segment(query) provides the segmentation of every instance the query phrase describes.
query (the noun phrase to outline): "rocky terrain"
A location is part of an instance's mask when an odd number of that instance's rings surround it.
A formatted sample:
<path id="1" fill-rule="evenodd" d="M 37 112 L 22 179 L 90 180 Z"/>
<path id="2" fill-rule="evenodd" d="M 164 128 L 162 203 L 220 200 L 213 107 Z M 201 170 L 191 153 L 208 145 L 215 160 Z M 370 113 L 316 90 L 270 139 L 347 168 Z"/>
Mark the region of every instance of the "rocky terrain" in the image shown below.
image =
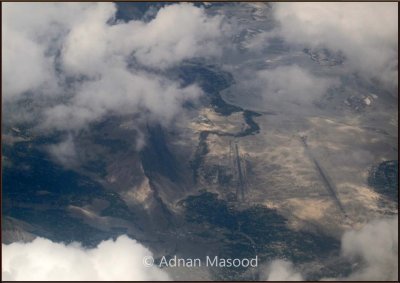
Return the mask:
<path id="1" fill-rule="evenodd" d="M 2 242 L 29 241 L 38 236 L 68 243 L 78 241 L 89 247 L 95 246 L 102 240 L 126 234 L 150 248 L 158 261 L 162 255 L 189 257 L 201 257 L 219 255 L 238 257 L 259 257 L 262 263 L 278 258 L 288 259 L 299 265 L 308 280 L 348 275 L 351 271 L 348 263 L 340 257 L 340 237 L 346 229 L 356 228 L 373 218 L 396 214 L 398 209 L 398 97 L 359 78 L 341 78 L 341 84 L 330 89 L 328 93 L 307 103 L 288 101 L 266 101 L 251 89 L 244 93 L 241 83 L 247 79 L 243 70 L 251 67 L 260 70 L 291 62 L 317 68 L 323 73 L 333 73 L 346 59 L 342 54 L 323 49 L 292 53 L 277 39 L 262 56 L 255 58 L 248 55 L 253 37 L 273 25 L 270 6 L 224 7 L 226 15 L 238 18 L 244 28 L 232 40 L 233 44 L 244 56 L 234 59 L 227 53 L 220 65 L 198 59 L 188 60 L 169 72 L 168 77 L 181 81 L 182 85 L 198 84 L 206 94 L 198 103 L 185 105 L 187 111 L 169 127 L 150 121 L 144 125 L 137 126 L 135 115 L 111 115 L 83 130 L 75 141 L 79 161 L 66 168 L 51 158 L 46 152 L 48 144 L 62 140 L 60 133 L 35 137 L 27 125 L 5 126 L 2 130 L 2 203 L 3 215 Z M 181 268 L 168 270 L 173 278 L 187 280 L 210 279 L 247 280 L 260 279 L 258 272 L 250 269 L 212 269 L 200 268 L 194 271 Z M 208 7 L 210 13 L 218 13 L 219 5 Z"/>

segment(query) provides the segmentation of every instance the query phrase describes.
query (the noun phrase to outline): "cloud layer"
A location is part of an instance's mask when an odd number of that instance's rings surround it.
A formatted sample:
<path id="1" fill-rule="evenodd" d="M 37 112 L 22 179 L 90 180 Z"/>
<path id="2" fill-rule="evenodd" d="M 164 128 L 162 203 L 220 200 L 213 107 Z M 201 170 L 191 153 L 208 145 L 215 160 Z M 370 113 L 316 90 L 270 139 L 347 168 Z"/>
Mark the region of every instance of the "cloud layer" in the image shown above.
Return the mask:
<path id="1" fill-rule="evenodd" d="M 163 72 L 186 59 L 197 57 L 217 58 L 232 43 L 229 35 L 238 26 L 227 24 L 221 15 L 208 15 L 205 9 L 187 3 L 173 4 L 160 9 L 151 21 L 132 20 L 127 22 L 116 20 L 116 6 L 111 3 L 6 3 L 3 7 L 3 96 L 5 104 L 33 97 L 35 105 L 32 112 L 19 115 L 15 119 L 37 120 L 41 130 L 77 130 L 110 114 L 140 113 L 148 118 L 168 123 L 182 111 L 182 102 L 198 98 L 203 92 L 196 86 L 181 87 L 179 83 L 166 79 Z M 377 78 L 392 90 L 397 88 L 398 13 L 394 3 L 275 3 L 272 14 L 276 21 L 276 27 L 254 38 L 262 47 L 272 38 L 280 37 L 291 47 L 327 48 L 333 52 L 341 52 L 347 58 L 341 72 L 333 74 L 336 78 L 341 74 L 356 72 L 367 78 Z M 327 75 L 316 76 L 304 66 L 292 65 L 272 68 L 251 75 L 253 80 L 242 86 L 252 88 L 257 85 L 264 89 L 263 94 L 268 99 L 277 98 L 278 102 L 287 98 L 295 102 L 304 102 L 322 95 L 333 82 Z M 240 80 L 237 87 L 242 87 Z"/>
<path id="2" fill-rule="evenodd" d="M 182 105 L 187 101 L 196 101 L 204 92 L 195 84 L 182 87 L 179 82 L 168 79 L 166 71 L 184 60 L 197 57 L 208 57 L 212 58 L 221 54 L 220 42 L 226 29 L 221 16 L 208 16 L 204 9 L 187 3 L 172 4 L 159 9 L 151 21 L 132 20 L 128 22 L 116 19 L 116 6 L 112 3 L 5 3 L 2 10 L 3 38 L 2 56 L 3 60 L 3 100 L 5 112 L 5 122 L 14 125 L 18 123 L 30 123 L 33 131 L 39 134 L 57 132 L 65 132 L 68 139 L 57 145 L 49 147 L 51 154 L 63 164 L 69 164 L 74 154 L 74 138 L 84 129 L 110 115 L 136 115 L 136 128 L 139 129 L 143 124 L 155 122 L 167 127 L 186 112 Z"/>
<path id="3" fill-rule="evenodd" d="M 398 281 L 398 216 L 395 217 L 381 220 L 376 220 L 369 223 L 359 230 L 354 230 L 346 232 L 342 238 L 342 255 L 352 260 L 361 260 L 361 267 L 350 275 L 347 280 L 373 280 Z"/>
<path id="4" fill-rule="evenodd" d="M 292 113 L 291 103 L 309 106 L 311 102 L 321 102 L 328 90 L 330 95 L 340 95 L 342 89 L 366 93 L 375 88 L 396 96 L 398 85 L 398 13 L 396 3 L 303 3 L 274 3 L 270 5 L 255 5 L 257 13 L 264 15 L 260 21 L 244 17 L 243 21 L 235 26 L 240 47 L 245 47 L 243 52 L 239 52 L 236 56 L 227 56 L 226 63 L 233 72 L 236 82 L 230 89 L 230 96 L 236 98 L 236 102 L 258 109 L 281 109 Z M 305 109 L 296 106 L 300 111 Z M 243 16 L 238 11 L 238 17 Z"/>
<path id="5" fill-rule="evenodd" d="M 41 102 L 39 111 L 35 113 L 41 125 L 41 129 L 78 130 L 91 122 L 96 121 L 108 114 L 146 113 L 150 118 L 167 123 L 182 110 L 183 101 L 195 99 L 203 92 L 195 85 L 181 87 L 179 83 L 167 79 L 162 71 L 177 64 L 183 60 L 199 56 L 206 57 L 218 56 L 221 52 L 218 40 L 223 32 L 222 18 L 218 16 L 208 17 L 203 9 L 185 3 L 170 5 L 160 9 L 154 19 L 148 22 L 138 20 L 126 22 L 115 20 L 116 8 L 112 3 L 8 3 L 3 6 L 3 78 L 4 86 L 3 91 L 5 103 L 32 98 L 37 103 Z"/>
<path id="6" fill-rule="evenodd" d="M 151 252 L 140 244 L 126 236 L 121 236 L 114 241 L 110 240 L 101 242 L 96 248 L 90 249 L 86 249 L 82 247 L 77 243 L 66 245 L 59 243 L 55 243 L 43 238 L 37 238 L 33 241 L 29 243 L 13 243 L 9 245 L 2 244 L 2 274 L 3 280 L 39 280 L 43 281 L 52 280 L 101 280 L 107 281 L 144 280 L 148 281 L 157 280 L 170 280 L 169 276 L 163 271 L 154 267 L 145 267 L 143 264 L 143 257 L 147 256 L 151 256 Z"/>
<path id="7" fill-rule="evenodd" d="M 323 95 L 334 82 L 334 80 L 316 76 L 305 69 L 295 65 L 291 65 L 289 66 L 280 66 L 276 68 L 259 71 L 256 78 L 259 83 L 260 81 L 263 95 L 267 101 L 272 100 L 276 102 L 287 100 L 294 102 L 301 102 L 305 101 L 310 102 L 314 99 Z"/>
<path id="8" fill-rule="evenodd" d="M 397 87 L 398 81 L 398 52 L 398 11 L 396 3 L 276 3 L 274 14 L 279 23 L 277 34 L 284 38 L 289 43 L 318 48 L 327 48 L 334 51 L 342 51 L 349 61 L 347 67 L 352 71 L 356 71 L 369 78 L 374 77 L 391 87 Z"/>
<path id="9" fill-rule="evenodd" d="M 301 274 L 295 270 L 292 263 L 287 261 L 281 260 L 274 260 L 264 269 L 260 277 L 261 280 L 270 281 L 300 281 L 304 280 Z"/>
<path id="10" fill-rule="evenodd" d="M 148 268 L 143 265 L 143 257 L 152 256 L 151 252 L 140 244 L 126 236 L 120 236 L 116 241 L 111 240 L 103 241 L 95 249 L 85 249 L 77 243 L 67 245 L 60 243 L 55 243 L 43 238 L 37 238 L 29 243 L 13 243 L 8 245 L 2 244 L 2 275 L 5 280 L 170 280 L 166 273 L 156 268 Z M 398 215 L 394 217 L 371 221 L 361 228 L 347 231 L 342 235 L 341 256 L 352 263 L 353 269 L 352 273 L 346 277 L 336 278 L 322 278 L 322 280 L 375 280 L 394 281 L 398 280 Z M 262 269 L 260 276 L 260 280 L 285 281 L 300 281 L 305 279 L 291 262 L 282 260 L 274 260 Z"/>
<path id="11" fill-rule="evenodd" d="M 398 216 L 371 221 L 360 229 L 355 229 L 347 231 L 343 234 L 341 242 L 341 256 L 345 259 L 353 263 L 353 271 L 349 276 L 338 278 L 323 278 L 320 280 L 349 281 L 398 281 Z M 261 276 L 261 280 L 265 280 L 288 281 L 286 280 L 300 281 L 304 278 L 296 269 L 291 262 L 280 260 L 274 260 L 267 265 L 262 271 Z"/>

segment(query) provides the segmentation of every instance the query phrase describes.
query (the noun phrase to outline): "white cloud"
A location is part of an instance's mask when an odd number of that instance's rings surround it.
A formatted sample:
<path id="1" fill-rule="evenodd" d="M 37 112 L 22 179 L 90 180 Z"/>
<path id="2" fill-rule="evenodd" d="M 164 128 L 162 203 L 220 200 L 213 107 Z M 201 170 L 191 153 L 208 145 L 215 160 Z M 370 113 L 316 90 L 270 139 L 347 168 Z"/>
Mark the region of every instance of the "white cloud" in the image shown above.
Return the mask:
<path id="1" fill-rule="evenodd" d="M 199 56 L 216 56 L 222 52 L 218 42 L 223 30 L 221 16 L 207 16 L 204 9 L 185 3 L 169 5 L 159 10 L 154 19 L 149 22 L 138 21 L 122 22 L 115 22 L 116 6 L 111 3 L 7 3 L 3 8 L 3 74 L 5 103 L 13 103 L 24 95 L 41 102 L 36 116 L 41 130 L 78 130 L 109 114 L 127 114 L 140 113 L 146 115 L 148 119 L 168 123 L 182 111 L 182 102 L 195 99 L 202 93 L 199 87 L 193 85 L 183 88 L 177 83 L 166 79 L 162 72 L 166 68 L 174 66 L 183 60 Z M 143 66 L 157 71 L 144 71 Z"/>
<path id="2" fill-rule="evenodd" d="M 68 70 L 88 74 L 98 74 L 104 67 L 119 63 L 124 65 L 131 55 L 143 65 L 159 69 L 170 67 L 185 59 L 201 56 L 212 56 L 222 53 L 217 41 L 223 36 L 222 16 L 209 17 L 205 14 L 204 10 L 187 3 L 180 4 L 169 5 L 159 10 L 155 18 L 147 23 L 140 21 L 121 22 L 114 25 L 108 25 L 106 21 L 114 16 L 115 10 L 114 6 L 100 6 L 92 12 L 78 24 L 74 26 L 66 39 L 63 49 L 63 55 L 64 63 Z"/>
<path id="3" fill-rule="evenodd" d="M 359 72 L 369 78 L 374 77 L 378 78 L 390 87 L 397 87 L 398 83 L 398 59 L 398 12 L 396 3 L 277 3 L 274 8 L 274 14 L 281 26 L 275 32 L 284 38 L 287 42 L 312 47 L 324 47 L 336 51 L 341 50 L 348 59 L 348 66 L 350 70 Z"/>
<path id="4" fill-rule="evenodd" d="M 111 42 L 108 34 L 110 30 L 110 25 L 106 22 L 112 19 L 116 11 L 115 6 L 111 3 L 98 4 L 92 6 L 89 12 L 81 11 L 82 17 L 80 21 L 75 23 L 69 23 L 68 27 L 69 31 L 64 40 L 61 49 L 61 57 L 65 71 L 74 74 L 83 75 L 91 77 L 104 73 L 106 68 L 116 60 L 113 56 L 113 46 L 119 46 L 117 37 L 115 42 Z M 126 36 L 129 34 L 120 34 L 120 36 Z"/>
<path id="5" fill-rule="evenodd" d="M 29 243 L 13 243 L 8 245 L 2 244 L 2 274 L 3 280 L 70 280 L 102 280 L 107 281 L 144 280 L 148 281 L 155 280 L 170 280 L 169 276 L 163 271 L 155 267 L 145 267 L 143 264 L 143 257 L 152 255 L 150 251 L 140 244 L 126 236 L 121 236 L 114 241 L 109 240 L 101 242 L 96 248 L 90 249 L 85 249 L 77 243 L 67 245 L 60 243 L 55 243 L 49 240 L 42 238 L 37 238 L 33 241 Z"/>
<path id="6" fill-rule="evenodd" d="M 77 159 L 77 155 L 73 138 L 70 134 L 65 141 L 63 141 L 58 144 L 50 145 L 48 149 L 50 153 L 57 161 L 66 166 L 72 165 L 76 163 Z"/>
<path id="7" fill-rule="evenodd" d="M 362 228 L 349 230 L 344 233 L 341 240 L 341 257 L 352 263 L 353 269 L 349 276 L 340 278 L 323 278 L 320 280 L 347 281 L 398 281 L 398 215 L 395 216 L 371 221 L 363 226 Z M 261 270 L 261 280 L 289 281 L 287 280 L 303 280 L 303 276 L 295 270 L 291 262 L 279 260 L 274 260 Z"/>
<path id="8" fill-rule="evenodd" d="M 60 47 L 60 42 L 74 22 L 78 21 L 80 14 L 90 6 L 87 4 L 79 5 L 72 3 L 64 4 L 46 3 L 4 3 L 2 6 L 2 29 L 3 33 L 2 48 L 2 59 L 3 95 L 5 100 L 19 98 L 20 94 L 26 91 L 45 91 L 52 92 L 57 84 L 57 77 L 54 69 L 55 49 Z"/>
<path id="9" fill-rule="evenodd" d="M 109 68 L 106 73 L 100 80 L 90 81 L 83 84 L 77 88 L 75 96 L 66 104 L 58 104 L 52 107 L 48 107 L 44 112 L 45 119 L 41 127 L 48 129 L 73 130 L 80 129 L 84 127 L 89 123 L 100 119 L 108 114 L 125 114 L 140 113 L 158 121 L 163 124 L 168 124 L 182 110 L 181 106 L 185 100 L 193 100 L 200 96 L 202 92 L 198 87 L 193 85 L 181 89 L 178 84 L 158 76 L 151 75 L 141 72 L 132 73 L 124 69 L 116 68 Z"/>
<path id="10" fill-rule="evenodd" d="M 4 40 L 2 53 L 3 63 L 3 92 L 5 96 L 5 99 L 13 97 L 23 92 L 30 90 L 34 90 L 46 82 L 50 82 L 54 79 L 51 68 L 51 60 L 49 60 L 43 56 L 44 51 L 43 47 L 28 39 L 18 33 L 9 33 L 5 32 L 4 38 L 13 38 L 13 41 Z M 35 71 L 31 70 L 32 66 L 35 66 Z"/>
<path id="11" fill-rule="evenodd" d="M 67 245 L 60 243 L 55 243 L 43 238 L 37 238 L 31 243 L 13 243 L 8 245 L 2 244 L 2 275 L 4 280 L 170 280 L 169 276 L 165 272 L 155 268 L 148 268 L 143 265 L 143 257 L 152 255 L 150 251 L 135 241 L 125 236 L 120 236 L 116 241 L 110 240 L 101 242 L 96 248 L 90 249 L 83 248 L 77 242 Z M 382 219 L 369 222 L 360 229 L 353 229 L 344 233 L 342 239 L 342 257 L 356 264 L 353 271 L 349 276 L 342 278 L 325 278 L 321 280 L 398 280 L 398 215 L 394 217 Z M 274 260 L 263 269 L 260 275 L 260 280 L 279 281 L 298 281 L 304 278 L 291 262 L 280 260 Z"/>
<path id="12" fill-rule="evenodd" d="M 313 102 L 319 99 L 332 87 L 338 85 L 338 80 L 334 78 L 317 75 L 298 65 L 295 64 L 291 65 L 286 65 L 273 68 L 254 71 L 255 70 L 246 70 L 240 73 L 240 79 L 232 87 L 229 91 L 246 105 L 248 103 L 257 107 L 262 107 L 265 109 L 281 109 L 285 111 L 294 107 L 298 108 L 299 105 L 306 107 L 312 105 Z"/>
<path id="13" fill-rule="evenodd" d="M 287 261 L 281 260 L 274 260 L 263 270 L 260 279 L 266 281 L 302 281 L 303 279 L 301 274 L 295 270 L 292 263 Z"/>
<path id="14" fill-rule="evenodd" d="M 373 280 L 398 281 L 398 216 L 395 217 L 372 221 L 359 230 L 354 230 L 346 232 L 342 238 L 342 255 L 347 258 L 354 260 L 361 259 L 361 268 L 352 273 L 346 280 Z"/>
<path id="15" fill-rule="evenodd" d="M 306 101 L 310 102 L 310 101 L 323 95 L 334 82 L 332 79 L 318 77 L 307 71 L 307 70 L 296 65 L 291 65 L 289 66 L 282 66 L 272 69 L 262 70 L 257 73 L 257 79 L 261 84 L 263 95 L 267 102 L 269 99 L 281 101 L 287 100 L 299 102 Z"/>
<path id="16" fill-rule="evenodd" d="M 116 30 L 115 35 L 128 30 L 135 30 L 130 36 L 124 38 L 122 46 L 132 46 L 134 51 L 134 55 L 140 63 L 154 67 L 161 68 L 168 67 L 178 62 L 191 57 L 220 55 L 222 50 L 218 43 L 224 36 L 224 27 L 222 23 L 222 17 L 217 15 L 212 17 L 207 16 L 203 8 L 199 8 L 187 3 L 183 3 L 179 5 L 170 5 L 160 9 L 155 19 L 146 24 L 134 22 L 123 25 L 113 26 Z"/>
<path id="17" fill-rule="evenodd" d="M 281 65 L 267 69 L 255 70 L 252 68 L 246 68 L 235 73 L 235 82 L 223 95 L 235 103 L 243 107 L 259 111 L 269 111 L 287 113 L 310 113 L 315 110 L 315 105 L 336 87 L 340 85 L 340 81 L 337 77 L 327 76 L 308 69 L 300 64 Z"/>

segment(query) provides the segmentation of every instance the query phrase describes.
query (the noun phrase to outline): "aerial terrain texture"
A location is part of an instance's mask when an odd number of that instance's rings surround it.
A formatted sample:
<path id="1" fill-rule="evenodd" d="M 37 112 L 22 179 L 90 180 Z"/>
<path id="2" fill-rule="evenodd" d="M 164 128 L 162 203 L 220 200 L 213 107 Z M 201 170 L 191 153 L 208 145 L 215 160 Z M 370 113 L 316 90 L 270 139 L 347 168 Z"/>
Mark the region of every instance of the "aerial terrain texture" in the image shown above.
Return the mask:
<path id="1" fill-rule="evenodd" d="M 2 3 L 2 280 L 398 280 L 398 3 L 143 3 Z M 237 259 L 238 266 L 226 265 L 227 259 Z"/>

